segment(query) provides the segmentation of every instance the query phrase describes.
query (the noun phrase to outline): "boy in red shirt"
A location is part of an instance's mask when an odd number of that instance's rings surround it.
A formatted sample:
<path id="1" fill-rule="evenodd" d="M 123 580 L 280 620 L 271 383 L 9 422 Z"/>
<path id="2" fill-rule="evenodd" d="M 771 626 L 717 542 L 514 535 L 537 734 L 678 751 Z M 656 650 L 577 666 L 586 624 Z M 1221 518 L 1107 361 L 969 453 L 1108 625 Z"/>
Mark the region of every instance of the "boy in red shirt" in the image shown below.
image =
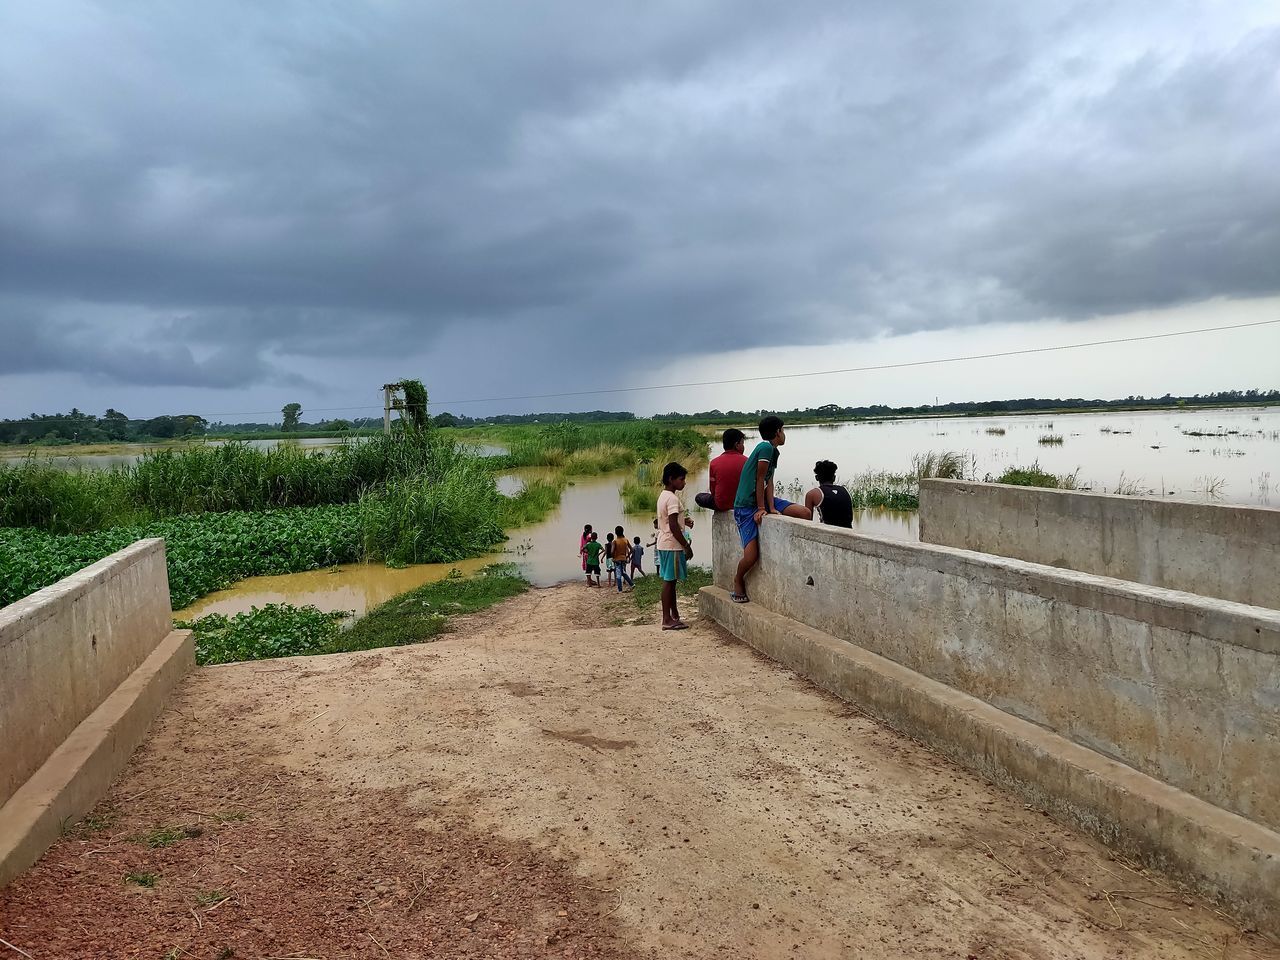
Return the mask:
<path id="1" fill-rule="evenodd" d="M 710 466 L 710 493 L 699 493 L 695 499 L 697 505 L 720 512 L 732 510 L 742 471 L 747 459 L 744 453 L 745 437 L 741 430 L 731 428 L 724 431 L 722 438 L 724 453 L 712 460 Z"/>

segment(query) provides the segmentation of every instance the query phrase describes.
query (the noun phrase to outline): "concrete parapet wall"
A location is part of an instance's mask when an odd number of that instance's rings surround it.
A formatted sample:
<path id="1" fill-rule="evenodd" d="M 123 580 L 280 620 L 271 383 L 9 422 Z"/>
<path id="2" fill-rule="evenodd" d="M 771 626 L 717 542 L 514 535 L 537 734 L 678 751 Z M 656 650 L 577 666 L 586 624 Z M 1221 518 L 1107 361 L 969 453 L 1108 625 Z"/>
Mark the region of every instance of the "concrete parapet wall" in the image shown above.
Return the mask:
<path id="1" fill-rule="evenodd" d="M 865 649 L 771 612 L 758 603 L 734 604 L 723 587 L 708 587 L 700 593 L 698 608 L 754 648 L 888 724 L 1019 795 L 1061 821 L 1096 836 L 1115 849 L 1175 877 L 1266 931 L 1280 934 L 1280 834 L 1195 797 Z"/>
<path id="2" fill-rule="evenodd" d="M 1280 822 L 1280 612 L 955 548 L 883 539 L 772 516 L 761 525 L 761 563 L 747 581 L 753 604 L 856 645 L 1213 804 L 1276 829 Z M 714 574 L 718 586 L 728 590 L 740 551 L 730 517 L 716 518 Z"/>
<path id="3" fill-rule="evenodd" d="M 931 479 L 921 482 L 919 523 L 921 541 L 1009 557 L 1280 610 L 1280 509 L 1132 497 L 1030 487 Z"/>
<path id="4" fill-rule="evenodd" d="M 30 778 L 81 722 L 96 710 L 146 659 L 173 629 L 163 540 L 153 539 L 136 543 L 0 611 L 0 791 L 0 807 Z"/>

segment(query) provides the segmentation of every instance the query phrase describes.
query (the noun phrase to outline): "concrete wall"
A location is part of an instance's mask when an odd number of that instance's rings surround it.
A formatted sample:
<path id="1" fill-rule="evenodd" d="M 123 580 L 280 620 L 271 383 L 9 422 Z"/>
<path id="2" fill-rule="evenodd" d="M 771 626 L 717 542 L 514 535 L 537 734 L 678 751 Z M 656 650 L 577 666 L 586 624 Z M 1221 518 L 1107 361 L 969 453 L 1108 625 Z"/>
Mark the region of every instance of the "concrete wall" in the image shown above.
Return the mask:
<path id="1" fill-rule="evenodd" d="M 1280 610 L 1280 509 L 1151 499 L 1029 487 L 942 480 L 924 480 L 920 492 L 920 537 L 921 541 L 1005 556 Z"/>
<path id="2" fill-rule="evenodd" d="M 1274 829 L 1280 822 L 1280 612 L 1021 561 L 940 546 L 895 541 L 772 516 L 761 525 L 762 562 L 747 581 L 752 603 L 889 659 L 1214 804 Z M 721 516 L 715 540 L 714 572 L 717 586 L 728 589 L 740 551 L 728 518 Z"/>
<path id="3" fill-rule="evenodd" d="M 0 807 L 7 801 L 87 717 L 133 673 L 173 630 L 163 540 L 143 540 L 0 611 L 0 760 Z"/>

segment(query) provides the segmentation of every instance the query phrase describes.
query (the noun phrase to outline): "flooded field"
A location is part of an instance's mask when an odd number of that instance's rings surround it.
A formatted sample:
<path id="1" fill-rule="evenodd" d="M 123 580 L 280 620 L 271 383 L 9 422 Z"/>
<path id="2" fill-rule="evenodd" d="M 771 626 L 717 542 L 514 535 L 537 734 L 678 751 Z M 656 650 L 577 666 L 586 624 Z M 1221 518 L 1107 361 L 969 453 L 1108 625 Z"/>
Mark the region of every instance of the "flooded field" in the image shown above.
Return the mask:
<path id="1" fill-rule="evenodd" d="M 905 474 L 911 471 L 912 458 L 927 451 L 957 451 L 966 457 L 968 476 L 994 478 L 1009 467 L 1036 465 L 1054 474 L 1074 474 L 1080 488 L 1216 502 L 1273 506 L 1272 478 L 1280 483 L 1280 408 L 1240 409 L 906 420 L 791 427 L 779 462 L 778 485 L 803 491 L 812 481 L 812 464 L 821 458 L 835 461 L 845 482 L 867 473 Z M 627 515 L 618 492 L 627 472 L 575 479 L 565 488 L 560 506 L 541 522 L 512 532 L 504 550 L 457 564 L 422 565 L 399 569 L 370 565 L 246 580 L 181 612 L 182 617 L 237 612 L 272 602 L 314 605 L 325 610 L 364 611 L 400 593 L 444 577 L 455 567 L 466 573 L 493 562 L 514 561 L 534 584 L 543 586 L 582 576 L 577 544 L 584 522 L 605 534 L 621 523 L 630 538 L 639 535 L 648 549 L 643 563 L 649 573 L 654 566 L 652 513 Z M 918 538 L 916 514 L 885 510 L 858 510 L 854 527 L 866 533 L 904 539 Z M 711 514 L 694 508 L 695 564 L 711 556 Z M 140 449 L 117 453 L 97 452 L 66 463 L 71 468 L 91 468 L 136 458 Z M 548 468 L 530 468 L 499 478 L 501 492 L 512 496 L 529 480 L 553 476 Z M 688 480 L 686 503 L 708 486 L 705 467 Z M 321 449 L 333 440 L 283 441 Z M 282 441 L 263 440 L 254 444 L 271 447 Z"/>

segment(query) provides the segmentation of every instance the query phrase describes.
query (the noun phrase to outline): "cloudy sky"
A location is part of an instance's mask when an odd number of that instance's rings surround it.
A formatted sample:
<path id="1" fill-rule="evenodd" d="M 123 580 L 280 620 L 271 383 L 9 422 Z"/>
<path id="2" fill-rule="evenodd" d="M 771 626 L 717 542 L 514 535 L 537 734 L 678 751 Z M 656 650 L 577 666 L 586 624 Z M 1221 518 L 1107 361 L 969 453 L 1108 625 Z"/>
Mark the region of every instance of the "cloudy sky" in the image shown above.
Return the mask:
<path id="1" fill-rule="evenodd" d="M 442 407 L 473 414 L 536 409 L 693 409 L 1048 396 L 1115 396 L 1280 385 L 1280 324 L 1138 344 L 915 369 L 562 399 L 462 401 L 903 362 L 1280 318 L 1280 8 L 1273 0 L 1040 3 L 782 3 L 747 0 L 407 3 L 8 0 L 0 6 L 0 415 L 113 405 L 136 417 L 185 410 L 220 419 L 270 419 L 286 401 L 302 401 L 308 417 L 376 413 L 381 382 L 417 375 Z"/>

